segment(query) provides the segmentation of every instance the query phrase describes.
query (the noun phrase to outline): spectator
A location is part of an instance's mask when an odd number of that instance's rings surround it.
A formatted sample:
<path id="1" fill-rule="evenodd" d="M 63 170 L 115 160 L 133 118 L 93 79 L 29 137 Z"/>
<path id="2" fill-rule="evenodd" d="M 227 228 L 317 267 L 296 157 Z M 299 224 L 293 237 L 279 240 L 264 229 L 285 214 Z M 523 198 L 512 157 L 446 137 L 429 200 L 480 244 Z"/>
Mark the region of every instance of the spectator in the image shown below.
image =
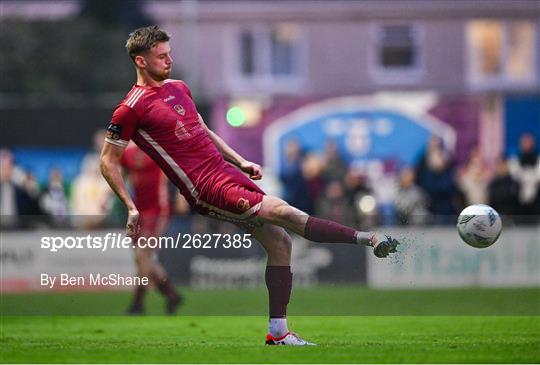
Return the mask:
<path id="1" fill-rule="evenodd" d="M 322 174 L 324 166 L 324 162 L 318 155 L 314 154 L 307 154 L 302 162 L 302 175 L 304 180 L 306 184 L 303 188 L 307 190 L 309 202 L 310 202 L 311 206 L 309 211 L 305 211 L 309 214 L 312 214 L 314 209 L 313 206 L 314 204 L 319 198 L 325 189 L 325 183 Z"/>
<path id="2" fill-rule="evenodd" d="M 373 196 L 373 191 L 368 187 L 367 177 L 364 170 L 358 167 L 350 167 L 347 172 L 345 178 L 345 188 L 347 200 L 347 204 L 352 207 L 353 207 L 352 212 L 355 224 L 355 226 L 362 227 L 362 229 L 369 229 L 377 224 L 376 210 L 368 214 L 364 213 L 360 208 L 360 203 L 361 199 L 367 196 Z"/>
<path id="3" fill-rule="evenodd" d="M 57 168 L 53 168 L 49 173 L 48 186 L 41 198 L 41 206 L 44 212 L 50 216 L 49 222 L 54 226 L 58 227 L 65 226 L 68 221 L 68 200 L 65 193 L 62 172 Z"/>
<path id="4" fill-rule="evenodd" d="M 487 191 L 487 186 L 490 179 L 490 172 L 483 160 L 480 152 L 478 148 L 474 148 L 469 154 L 469 158 L 464 168 L 460 172 L 458 178 L 461 190 L 464 192 L 466 205 L 479 204 L 486 204 L 488 200 Z"/>
<path id="5" fill-rule="evenodd" d="M 415 184 L 415 179 L 414 170 L 411 168 L 406 168 L 401 171 L 399 179 L 399 188 L 395 200 L 395 204 L 399 223 L 404 225 L 411 224 L 423 224 L 427 222 L 428 217 L 427 202 L 427 198 L 425 193 L 419 186 Z"/>
<path id="6" fill-rule="evenodd" d="M 0 213 L 2 217 L 1 224 L 1 228 L 15 228 L 18 224 L 18 218 L 20 207 L 20 200 L 24 190 L 15 182 L 14 173 L 13 157 L 10 151 L 4 149 L 0 151 Z"/>
<path id="7" fill-rule="evenodd" d="M 419 186 L 422 187 L 425 185 L 423 179 L 425 170 L 429 169 L 429 166 L 433 166 L 434 161 L 440 160 L 449 161 L 450 159 L 450 155 L 445 149 L 443 145 L 442 139 L 436 136 L 431 136 L 428 141 L 427 146 L 425 150 L 416 167 L 416 171 L 415 175 Z"/>
<path id="8" fill-rule="evenodd" d="M 0 224 L 2 228 L 10 228 L 29 227 L 39 223 L 40 219 L 41 211 L 38 204 L 38 200 L 40 193 L 40 188 L 35 178 L 31 173 L 23 171 L 14 164 L 11 151 L 4 149 L 0 151 L 0 213 L 2 217 Z"/>
<path id="9" fill-rule="evenodd" d="M 517 204 L 519 192 L 519 184 L 512 177 L 509 172 L 508 162 L 501 157 L 497 162 L 495 176 L 488 186 L 489 204 L 502 215 L 515 215 L 519 210 Z"/>
<path id="10" fill-rule="evenodd" d="M 338 221 L 348 225 L 354 226 L 356 222 L 354 218 L 355 217 L 353 205 L 347 203 L 347 199 L 343 185 L 341 181 L 335 180 L 329 182 L 325 188 L 325 192 L 319 199 L 317 203 L 317 215 L 323 218 Z"/>
<path id="11" fill-rule="evenodd" d="M 83 228 L 98 228 L 103 227 L 105 219 L 111 204 L 109 204 L 111 200 L 110 191 L 108 185 L 101 175 L 99 167 L 99 161 L 92 158 L 86 158 L 83 162 L 81 173 L 73 180 L 72 187 L 72 212 L 77 217 L 74 217 L 76 225 Z"/>
<path id="12" fill-rule="evenodd" d="M 334 141 L 328 141 L 325 146 L 324 157 L 323 155 L 324 165 L 323 176 L 326 182 L 337 180 L 342 181 L 344 178 L 348 167 L 346 163 L 340 155 L 338 150 L 337 145 Z"/>
<path id="13" fill-rule="evenodd" d="M 417 174 L 418 184 L 427 194 L 429 198 L 429 203 L 428 208 L 432 215 L 436 224 L 448 224 L 453 222 L 456 211 L 455 207 L 458 191 L 454 180 L 454 176 L 449 154 L 444 148 L 441 140 L 437 137 L 432 137 L 429 141 L 426 151 L 417 168 Z"/>
<path id="14" fill-rule="evenodd" d="M 280 175 L 280 179 L 283 184 L 283 198 L 299 209 L 309 213 L 313 211 L 313 205 L 306 187 L 306 182 L 303 176 L 302 169 L 302 153 L 300 145 L 297 140 L 292 139 L 287 142 L 285 149 L 285 160 L 284 167 Z"/>
<path id="15" fill-rule="evenodd" d="M 100 160 L 100 156 L 102 147 L 105 142 L 106 132 L 104 129 L 100 129 L 95 131 L 92 137 L 92 149 L 85 155 L 81 165 L 84 166 L 89 166 L 97 163 L 99 166 Z"/>
<path id="16" fill-rule="evenodd" d="M 520 184 L 519 199 L 520 207 L 519 214 L 524 215 L 536 215 L 540 214 L 538 207 L 540 179 L 540 160 L 534 138 L 531 134 L 526 133 L 520 137 L 520 150 L 518 156 L 514 157 L 509 160 L 509 168 L 511 176 Z"/>
<path id="17" fill-rule="evenodd" d="M 27 171 L 24 175 L 23 187 L 25 194 L 22 196 L 24 197 L 20 214 L 25 215 L 24 222 L 24 226 L 35 226 L 44 222 L 43 212 L 40 206 L 39 202 L 41 195 L 41 189 L 36 177 L 33 173 Z"/>

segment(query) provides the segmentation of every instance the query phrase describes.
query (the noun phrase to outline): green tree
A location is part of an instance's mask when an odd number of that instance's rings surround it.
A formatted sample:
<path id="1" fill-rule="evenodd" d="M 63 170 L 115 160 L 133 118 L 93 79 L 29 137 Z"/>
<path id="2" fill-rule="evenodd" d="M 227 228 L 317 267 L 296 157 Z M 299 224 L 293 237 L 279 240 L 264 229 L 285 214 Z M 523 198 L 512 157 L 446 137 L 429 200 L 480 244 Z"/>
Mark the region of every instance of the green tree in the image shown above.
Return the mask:
<path id="1" fill-rule="evenodd" d="M 77 92 L 86 93 L 96 93 L 113 92 L 126 89 L 134 80 L 131 61 L 125 52 L 124 45 L 128 32 L 122 28 L 104 27 L 89 19 L 76 19 L 56 21 L 35 21 L 31 22 L 14 19 L 2 21 L 2 32 L 0 32 L 0 42 L 2 49 L 0 60 L 0 73 L 1 77 L 0 92 L 23 95 L 31 93 L 40 93 L 44 94 Z"/>

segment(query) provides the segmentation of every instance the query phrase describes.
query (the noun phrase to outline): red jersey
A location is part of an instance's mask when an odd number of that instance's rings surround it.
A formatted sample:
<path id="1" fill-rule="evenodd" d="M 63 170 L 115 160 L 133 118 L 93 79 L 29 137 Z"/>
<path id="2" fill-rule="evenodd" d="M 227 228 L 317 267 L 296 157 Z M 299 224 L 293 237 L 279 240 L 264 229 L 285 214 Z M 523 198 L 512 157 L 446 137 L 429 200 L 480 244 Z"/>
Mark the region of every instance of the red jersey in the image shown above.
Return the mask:
<path id="1" fill-rule="evenodd" d="M 151 210 L 157 213 L 166 214 L 169 210 L 169 203 L 166 178 L 158 165 L 145 153 L 134 144 L 128 146 L 125 150 L 121 160 L 121 164 L 129 174 L 130 179 L 133 189 L 135 204 L 138 210 L 143 211 Z"/>
<path id="2" fill-rule="evenodd" d="M 263 192 L 237 169 L 226 162 L 201 123 L 190 91 L 185 83 L 179 80 L 166 80 L 161 87 L 144 87 L 135 85 L 115 110 L 108 129 L 106 142 L 125 147 L 130 139 L 134 142 L 157 163 L 167 176 L 180 190 L 191 206 L 204 215 L 210 211 L 237 219 L 244 219 L 258 212 Z"/>

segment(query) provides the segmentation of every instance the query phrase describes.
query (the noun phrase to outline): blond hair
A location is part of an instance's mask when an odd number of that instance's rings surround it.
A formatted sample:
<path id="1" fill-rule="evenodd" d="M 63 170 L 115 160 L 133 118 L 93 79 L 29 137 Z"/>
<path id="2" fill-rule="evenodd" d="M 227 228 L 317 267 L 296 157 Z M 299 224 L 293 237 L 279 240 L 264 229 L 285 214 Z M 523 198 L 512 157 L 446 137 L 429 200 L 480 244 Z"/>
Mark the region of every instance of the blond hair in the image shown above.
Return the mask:
<path id="1" fill-rule="evenodd" d="M 169 41 L 170 35 L 166 32 L 162 30 L 156 25 L 135 29 L 129 36 L 126 42 L 126 48 L 127 52 L 134 62 L 136 56 L 142 53 L 149 51 L 156 43 Z"/>

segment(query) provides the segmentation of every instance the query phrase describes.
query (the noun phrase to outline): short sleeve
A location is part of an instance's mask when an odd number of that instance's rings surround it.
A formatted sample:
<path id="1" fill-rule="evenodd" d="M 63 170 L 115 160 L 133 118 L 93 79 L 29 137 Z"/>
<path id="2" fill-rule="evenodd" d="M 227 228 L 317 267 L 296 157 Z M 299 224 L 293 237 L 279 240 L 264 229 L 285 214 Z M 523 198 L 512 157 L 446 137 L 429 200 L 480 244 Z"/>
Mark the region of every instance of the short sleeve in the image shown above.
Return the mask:
<path id="1" fill-rule="evenodd" d="M 112 144 L 122 147 L 126 147 L 132 136 L 138 127 L 139 117 L 133 109 L 124 105 L 120 105 L 114 112 L 110 123 L 107 129 L 105 141 Z"/>
<path id="2" fill-rule="evenodd" d="M 184 81 L 180 81 L 180 84 L 188 96 L 193 100 L 192 94 L 191 91 L 187 85 Z"/>

